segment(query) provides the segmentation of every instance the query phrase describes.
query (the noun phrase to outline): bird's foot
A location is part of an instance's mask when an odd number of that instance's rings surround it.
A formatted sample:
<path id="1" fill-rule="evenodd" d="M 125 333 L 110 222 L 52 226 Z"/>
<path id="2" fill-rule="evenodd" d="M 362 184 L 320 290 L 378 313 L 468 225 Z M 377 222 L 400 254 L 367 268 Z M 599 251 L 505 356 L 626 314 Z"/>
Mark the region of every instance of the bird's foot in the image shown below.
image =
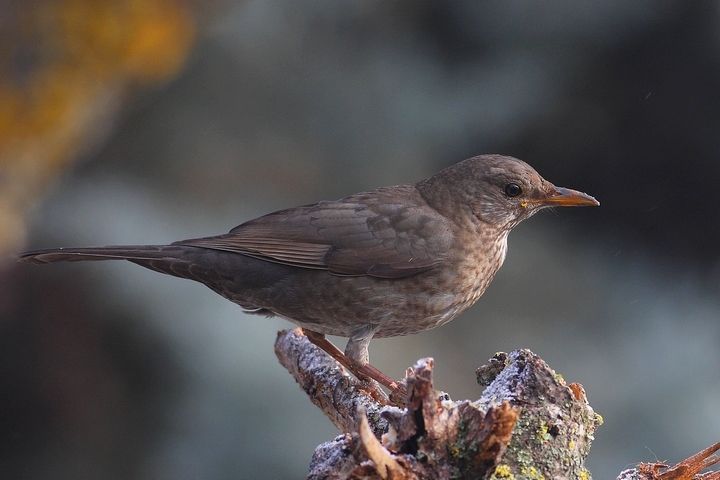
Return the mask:
<path id="1" fill-rule="evenodd" d="M 397 382 L 370 364 L 360 365 L 351 362 L 349 358 L 322 334 L 305 329 L 303 331 L 311 343 L 312 343 L 324 351 L 339 363 L 361 380 L 375 380 L 375 381 L 391 390 L 391 401 L 396 404 L 403 404 L 407 395 L 407 390 L 402 382 Z M 384 392 L 381 393 L 385 396 Z"/>
<path id="2" fill-rule="evenodd" d="M 403 382 L 397 382 L 370 364 L 366 364 L 350 370 L 357 376 L 364 376 L 372 379 L 391 390 L 391 400 L 394 398 L 404 403 L 407 396 L 407 391 Z"/>

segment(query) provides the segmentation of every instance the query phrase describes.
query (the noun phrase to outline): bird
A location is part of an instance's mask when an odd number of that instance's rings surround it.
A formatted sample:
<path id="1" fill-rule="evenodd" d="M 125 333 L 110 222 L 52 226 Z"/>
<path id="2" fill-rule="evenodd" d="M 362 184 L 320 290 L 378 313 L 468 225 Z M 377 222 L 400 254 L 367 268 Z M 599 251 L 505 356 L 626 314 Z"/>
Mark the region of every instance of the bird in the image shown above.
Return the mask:
<path id="1" fill-rule="evenodd" d="M 568 206 L 600 206 L 595 198 L 579 191 L 552 185 L 525 162 L 509 156 L 493 154 L 473 157 L 455 164 L 420 182 L 379 188 L 335 200 L 276 211 L 241 224 L 226 234 L 178 241 L 167 245 L 140 245 L 39 249 L 18 254 L 19 261 L 40 264 L 69 261 L 126 260 L 157 272 L 200 282 L 251 314 L 281 317 L 301 327 L 309 339 L 359 378 L 372 378 L 390 389 L 399 389 L 397 382 L 370 364 L 368 348 L 371 339 L 415 334 L 448 323 L 475 303 L 486 289 L 506 258 L 508 234 L 514 227 L 544 208 Z M 349 338 L 344 353 L 327 340 L 326 334 Z"/>

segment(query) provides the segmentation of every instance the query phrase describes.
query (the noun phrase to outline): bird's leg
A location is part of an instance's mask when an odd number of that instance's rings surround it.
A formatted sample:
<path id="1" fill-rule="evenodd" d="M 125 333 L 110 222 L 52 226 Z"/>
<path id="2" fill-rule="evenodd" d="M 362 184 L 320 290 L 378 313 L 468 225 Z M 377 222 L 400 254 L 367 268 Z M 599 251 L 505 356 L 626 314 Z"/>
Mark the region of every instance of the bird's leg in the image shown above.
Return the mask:
<path id="1" fill-rule="evenodd" d="M 341 351 L 327 339 L 325 335 L 306 329 L 302 329 L 308 339 L 312 343 L 324 351 L 360 379 L 368 378 L 372 379 L 395 392 L 401 394 L 404 399 L 405 389 L 390 377 L 368 363 L 363 365 L 359 365 L 353 362 Z"/>
<path id="2" fill-rule="evenodd" d="M 376 324 L 366 324 L 355 330 L 350 337 L 345 349 L 344 355 L 350 362 L 354 366 L 353 373 L 357 372 L 361 373 L 365 376 L 375 380 L 395 392 L 401 390 L 398 383 L 369 363 L 369 344 L 373 336 L 379 329 L 380 325 Z"/>

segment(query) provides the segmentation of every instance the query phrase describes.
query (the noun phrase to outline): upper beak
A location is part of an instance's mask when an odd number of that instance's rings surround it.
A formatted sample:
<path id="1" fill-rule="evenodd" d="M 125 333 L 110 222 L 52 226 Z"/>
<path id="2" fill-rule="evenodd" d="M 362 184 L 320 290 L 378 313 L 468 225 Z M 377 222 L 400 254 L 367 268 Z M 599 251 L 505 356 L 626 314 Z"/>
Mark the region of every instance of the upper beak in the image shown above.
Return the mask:
<path id="1" fill-rule="evenodd" d="M 600 204 L 594 197 L 578 191 L 561 187 L 554 187 L 554 190 L 547 196 L 529 201 L 535 204 L 548 207 L 559 206 L 599 206 Z"/>

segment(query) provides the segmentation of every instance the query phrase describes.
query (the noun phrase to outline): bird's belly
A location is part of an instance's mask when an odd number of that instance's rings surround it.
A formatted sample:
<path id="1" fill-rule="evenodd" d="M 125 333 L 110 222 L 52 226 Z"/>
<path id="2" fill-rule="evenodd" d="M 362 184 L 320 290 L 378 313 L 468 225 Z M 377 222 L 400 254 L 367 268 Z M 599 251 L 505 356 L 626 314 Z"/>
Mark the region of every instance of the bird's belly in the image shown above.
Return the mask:
<path id="1" fill-rule="evenodd" d="M 375 337 L 389 337 L 416 333 L 443 325 L 453 319 L 473 305 L 482 295 L 504 261 L 506 250 L 506 241 L 500 241 L 496 248 L 483 255 L 482 250 L 470 251 L 456 267 L 443 269 L 441 274 L 428 278 L 432 281 L 421 282 L 425 285 L 432 285 L 431 289 L 420 291 L 416 294 L 415 305 L 421 304 L 424 308 L 413 308 L 409 305 L 408 312 L 421 311 L 425 314 L 414 317 L 404 315 L 400 312 L 382 324 Z"/>
<path id="2" fill-rule="evenodd" d="M 434 328 L 448 322 L 470 307 L 482 294 L 494 274 L 475 262 L 463 263 L 451 268 L 441 268 L 399 279 L 382 279 L 366 276 L 337 276 L 324 271 L 306 272 L 294 279 L 290 276 L 266 290 L 266 295 L 254 289 L 252 298 L 232 299 L 246 308 L 258 308 L 284 318 L 302 327 L 321 333 L 348 337 L 367 325 L 380 325 L 374 337 L 388 337 L 412 334 Z"/>

